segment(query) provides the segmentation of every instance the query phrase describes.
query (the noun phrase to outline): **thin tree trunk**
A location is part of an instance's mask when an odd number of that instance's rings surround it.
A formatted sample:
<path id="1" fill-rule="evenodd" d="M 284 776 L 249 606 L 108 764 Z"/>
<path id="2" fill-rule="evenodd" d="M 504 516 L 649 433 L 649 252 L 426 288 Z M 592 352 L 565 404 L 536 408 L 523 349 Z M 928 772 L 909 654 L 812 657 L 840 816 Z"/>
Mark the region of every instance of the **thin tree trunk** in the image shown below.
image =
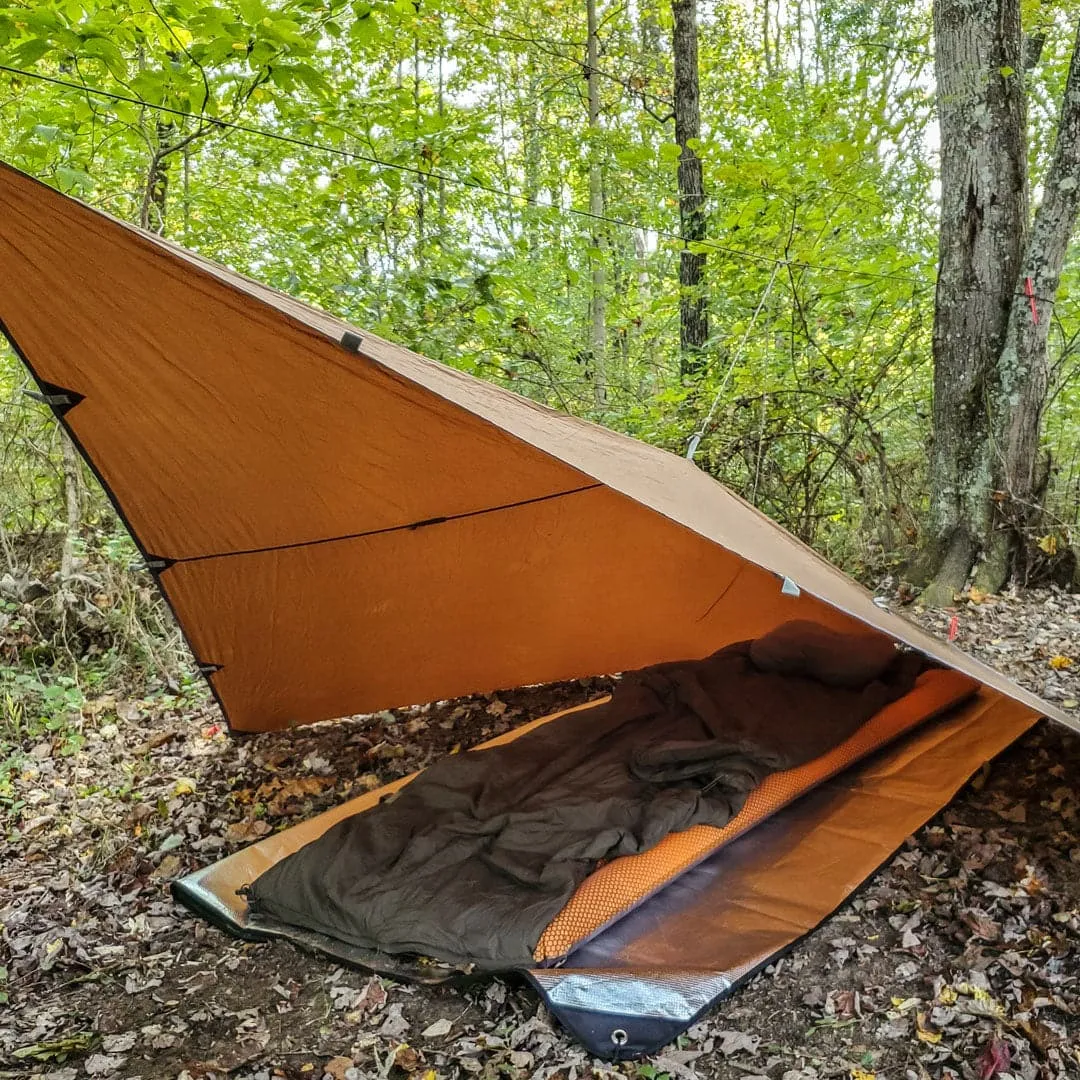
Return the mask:
<path id="1" fill-rule="evenodd" d="M 600 217 L 604 214 L 603 178 L 600 139 L 600 121 L 597 0 L 587 0 L 587 95 L 591 150 L 589 174 L 589 208 L 593 223 L 591 262 L 591 292 L 589 350 L 591 354 L 594 394 L 597 406 L 602 407 L 606 402 L 607 394 L 606 381 L 607 341 L 606 318 L 606 238 Z"/>
<path id="2" fill-rule="evenodd" d="M 156 126 L 156 149 L 152 156 L 147 172 L 140 211 L 140 224 L 142 228 L 164 235 L 166 222 L 166 211 L 168 198 L 170 165 L 173 149 L 171 142 L 176 129 L 171 122 L 159 121 Z"/>
<path id="3" fill-rule="evenodd" d="M 191 169 L 190 146 L 184 146 L 182 161 L 183 205 L 183 240 L 185 245 L 190 245 L 191 213 L 190 184 L 191 176 Z"/>
<path id="4" fill-rule="evenodd" d="M 58 586 L 53 603 L 58 615 L 70 606 L 71 596 L 68 586 L 74 571 L 75 547 L 82 521 L 82 488 L 78 455 L 71 440 L 65 432 L 61 430 L 60 435 L 65 501 L 65 531 L 62 547 Z"/>
<path id="5" fill-rule="evenodd" d="M 540 259 L 537 206 L 540 187 L 541 149 L 540 121 L 541 117 L 540 80 L 531 62 L 529 68 L 527 98 L 525 104 L 524 129 L 524 192 L 528 206 L 523 215 L 526 245 L 529 261 L 535 263 Z"/>
<path id="6" fill-rule="evenodd" d="M 934 0 L 942 195 L 938 274 L 933 337 L 934 393 L 929 536 L 921 561 L 910 574 L 918 584 L 931 581 L 923 595 L 928 604 L 948 604 L 963 585 L 990 526 L 993 465 L 989 413 L 998 390 L 997 364 L 1005 339 L 1014 288 L 1019 271 L 1027 228 L 1027 181 L 1019 0 Z"/>
<path id="7" fill-rule="evenodd" d="M 440 43 L 438 49 L 438 88 L 437 105 L 440 122 L 440 137 L 442 137 L 442 123 L 445 117 L 444 70 L 444 45 Z M 438 219 L 440 236 L 444 235 L 446 228 L 446 213 L 445 182 L 440 169 L 440 174 L 437 185 Z"/>
<path id="8" fill-rule="evenodd" d="M 684 376 L 698 374 L 705 366 L 705 346 L 708 339 L 707 298 L 704 285 L 706 255 L 692 246 L 706 240 L 706 215 L 702 163 L 692 144 L 700 139 L 699 79 L 696 0 L 673 0 L 674 109 L 676 142 L 680 148 L 677 178 L 679 193 L 680 223 L 684 246 L 680 254 L 680 342 L 681 372 Z"/>
<path id="9" fill-rule="evenodd" d="M 770 47 L 770 0 L 763 0 L 762 15 L 762 35 L 763 55 L 766 71 L 771 77 L 774 73 L 774 67 Z"/>
<path id="10" fill-rule="evenodd" d="M 417 17 L 413 46 L 413 109 L 414 143 L 417 165 L 422 169 L 416 180 L 417 263 L 422 267 L 424 259 L 425 235 L 425 209 L 426 179 L 422 174 L 426 160 L 425 149 L 421 142 L 420 133 L 421 74 L 420 70 L 419 3 L 414 3 Z"/>

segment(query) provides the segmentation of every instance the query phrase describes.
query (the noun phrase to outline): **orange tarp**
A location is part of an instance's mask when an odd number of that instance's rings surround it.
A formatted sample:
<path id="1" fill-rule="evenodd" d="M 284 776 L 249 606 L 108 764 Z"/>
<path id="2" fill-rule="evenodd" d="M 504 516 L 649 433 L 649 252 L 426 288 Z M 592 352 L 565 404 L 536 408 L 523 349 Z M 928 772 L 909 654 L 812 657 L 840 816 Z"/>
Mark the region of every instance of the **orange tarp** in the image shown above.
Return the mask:
<path id="1" fill-rule="evenodd" d="M 395 346 L 80 204 L 6 166 L 0 166 L 0 326 L 38 379 L 125 517 L 234 728 L 253 731 L 480 691 L 694 658 L 801 616 L 850 630 L 865 624 L 927 653 L 1040 712 L 1077 727 L 1077 721 L 876 604 L 866 591 L 684 459 L 549 409 Z"/>

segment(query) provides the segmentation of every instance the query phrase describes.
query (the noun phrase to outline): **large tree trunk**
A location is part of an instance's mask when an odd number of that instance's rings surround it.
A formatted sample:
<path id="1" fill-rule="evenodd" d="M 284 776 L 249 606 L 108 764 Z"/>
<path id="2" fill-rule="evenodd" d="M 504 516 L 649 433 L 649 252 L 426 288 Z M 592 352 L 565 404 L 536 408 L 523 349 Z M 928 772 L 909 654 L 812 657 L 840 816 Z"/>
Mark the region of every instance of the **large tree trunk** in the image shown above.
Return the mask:
<path id="1" fill-rule="evenodd" d="M 921 561 L 911 576 L 920 584 L 929 581 L 923 595 L 928 604 L 950 604 L 980 556 L 974 582 L 982 591 L 998 591 L 1013 570 L 1027 530 L 1038 518 L 1042 481 L 1038 467 L 1042 419 L 1048 388 L 1047 329 L 1067 249 L 1080 209 L 1080 59 L 1074 51 L 1062 105 L 1053 160 L 1044 184 L 1046 193 L 1029 234 L 1023 68 L 1037 59 L 1037 50 L 1025 49 L 1017 0 L 936 0 L 934 9 L 942 165 L 942 211 L 934 334 L 935 386 L 930 531 Z"/>
<path id="2" fill-rule="evenodd" d="M 589 350 L 591 354 L 594 391 L 596 405 L 601 408 L 606 402 L 607 355 L 606 308 L 606 239 L 601 218 L 604 214 L 603 178 L 600 147 L 599 54 L 597 0 L 587 0 L 587 94 L 590 137 L 589 208 L 593 223 L 592 250 L 590 254 L 591 268 L 591 285 Z"/>
<path id="3" fill-rule="evenodd" d="M 1022 81 L 1022 39 L 1018 0 L 934 0 L 934 20 L 941 154 L 941 216 L 937 289 L 933 335 L 934 392 L 929 539 L 922 562 L 911 574 L 920 585 L 932 578 L 923 598 L 930 604 L 947 604 L 962 587 L 991 524 L 993 462 L 990 455 L 991 409 L 998 394 L 998 361 L 1005 340 L 1010 308 L 1023 254 L 1027 219 L 1025 120 Z"/>
<path id="4" fill-rule="evenodd" d="M 681 372 L 684 376 L 698 374 L 705 365 L 705 346 L 708 339 L 707 298 L 704 285 L 706 254 L 690 246 L 706 239 L 706 214 L 702 164 L 691 143 L 700 139 L 699 79 L 696 0 L 673 0 L 672 9 L 674 18 L 673 37 L 675 137 L 680 149 L 678 180 L 681 233 L 684 239 L 684 247 L 680 254 L 680 340 Z"/>

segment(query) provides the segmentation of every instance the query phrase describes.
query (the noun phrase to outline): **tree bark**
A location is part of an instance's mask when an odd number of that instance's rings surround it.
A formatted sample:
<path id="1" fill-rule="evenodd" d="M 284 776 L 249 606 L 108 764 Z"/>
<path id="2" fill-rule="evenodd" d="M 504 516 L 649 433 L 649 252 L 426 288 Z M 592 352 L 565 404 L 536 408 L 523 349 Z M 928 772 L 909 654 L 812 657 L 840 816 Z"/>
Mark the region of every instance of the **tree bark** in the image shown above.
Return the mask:
<path id="1" fill-rule="evenodd" d="M 680 223 L 684 246 L 680 254 L 679 278 L 680 288 L 680 368 L 683 376 L 696 375 L 703 370 L 706 361 L 705 348 L 708 338 L 707 297 L 704 284 L 706 255 L 690 246 L 706 240 L 706 214 L 702 163 L 693 146 L 700 137 L 699 79 L 696 0 L 672 0 L 674 20 L 673 35 L 675 135 L 680 151 L 677 176 L 679 195 Z"/>
<path id="2" fill-rule="evenodd" d="M 994 529 L 976 583 L 987 591 L 997 591 L 1005 581 L 1016 559 L 1023 557 L 1029 532 L 1038 520 L 1042 482 L 1038 468 L 1043 412 L 1049 390 L 1048 329 L 1067 251 L 1080 211 L 1080 30 L 1079 26 L 1060 111 L 1054 154 L 1043 185 L 1045 193 L 1035 217 L 1012 298 L 1005 343 L 999 362 L 1000 375 L 999 402 L 995 411 L 994 442 L 998 448 Z"/>
<path id="3" fill-rule="evenodd" d="M 422 174 L 426 158 L 425 152 L 427 148 L 423 144 L 420 136 L 421 80 L 421 53 L 419 29 L 419 18 L 420 4 L 414 0 L 414 7 L 416 14 L 413 42 L 413 132 L 416 162 L 420 169 L 416 177 L 416 215 L 417 235 L 416 250 L 417 264 L 422 267 L 424 263 L 426 237 L 425 232 L 425 213 L 426 177 Z"/>
<path id="4" fill-rule="evenodd" d="M 909 576 L 925 587 L 923 601 L 936 606 L 951 603 L 977 561 L 974 583 L 982 591 L 997 592 L 1019 566 L 1030 530 L 1038 520 L 1046 470 L 1038 467 L 1043 414 L 1049 387 L 1047 332 L 1066 254 L 1080 208 L 1080 29 L 1074 45 L 1044 197 L 1029 228 L 1024 70 L 1036 62 L 1040 46 L 1021 32 L 1018 0 L 935 0 L 934 11 L 942 165 L 942 209 L 934 335 L 934 434 L 931 458 L 930 532 L 920 561 Z"/>
<path id="5" fill-rule="evenodd" d="M 961 590 L 991 524 L 993 461 L 991 451 L 991 411 L 999 389 L 998 361 L 1005 341 L 1014 288 L 1020 268 L 1027 227 L 1025 116 L 1022 83 L 1022 40 L 1018 0 L 934 0 L 942 195 L 937 289 L 933 335 L 934 393 L 929 538 L 921 563 L 910 575 L 920 584 L 929 580 L 923 599 L 933 605 L 950 604 L 954 593 Z"/>
<path id="6" fill-rule="evenodd" d="M 589 349 L 592 361 L 592 372 L 595 402 L 598 407 L 604 406 L 607 400 L 606 259 L 606 237 L 600 219 L 605 212 L 600 137 L 599 54 L 597 0 L 587 0 L 587 95 L 590 149 L 589 186 L 589 209 L 592 216 L 591 287 Z"/>
<path id="7" fill-rule="evenodd" d="M 171 156 L 178 147 L 172 143 L 176 128 L 171 122 L 159 121 L 156 125 L 156 147 L 147 170 L 140 213 L 140 227 L 164 235 L 165 231 L 170 173 Z"/>
<path id="8" fill-rule="evenodd" d="M 535 264 L 540 260 L 539 214 L 537 207 L 539 197 L 542 156 L 541 123 L 541 81 L 530 59 L 528 67 L 528 88 L 525 104 L 523 141 L 524 145 L 524 193 L 528 206 L 523 215 L 524 233 L 529 261 Z"/>
<path id="9" fill-rule="evenodd" d="M 81 526 L 83 514 L 83 501 L 79 457 L 71 440 L 62 429 L 60 435 L 65 502 L 65 527 L 57 589 L 54 598 L 54 609 L 59 616 L 74 602 L 69 587 L 74 570 L 75 547 Z"/>

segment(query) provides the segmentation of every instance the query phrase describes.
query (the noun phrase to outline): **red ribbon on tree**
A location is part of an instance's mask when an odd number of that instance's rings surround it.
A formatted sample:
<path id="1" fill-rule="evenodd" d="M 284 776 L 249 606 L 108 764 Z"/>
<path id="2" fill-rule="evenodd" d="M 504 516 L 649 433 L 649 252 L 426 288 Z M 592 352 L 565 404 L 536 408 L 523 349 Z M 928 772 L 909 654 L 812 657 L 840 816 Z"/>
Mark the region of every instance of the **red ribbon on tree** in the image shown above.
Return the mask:
<path id="1" fill-rule="evenodd" d="M 1025 278 L 1025 293 L 1029 299 L 1033 321 L 1034 325 L 1038 325 L 1038 313 L 1033 288 L 1032 278 L 1029 276 Z"/>

